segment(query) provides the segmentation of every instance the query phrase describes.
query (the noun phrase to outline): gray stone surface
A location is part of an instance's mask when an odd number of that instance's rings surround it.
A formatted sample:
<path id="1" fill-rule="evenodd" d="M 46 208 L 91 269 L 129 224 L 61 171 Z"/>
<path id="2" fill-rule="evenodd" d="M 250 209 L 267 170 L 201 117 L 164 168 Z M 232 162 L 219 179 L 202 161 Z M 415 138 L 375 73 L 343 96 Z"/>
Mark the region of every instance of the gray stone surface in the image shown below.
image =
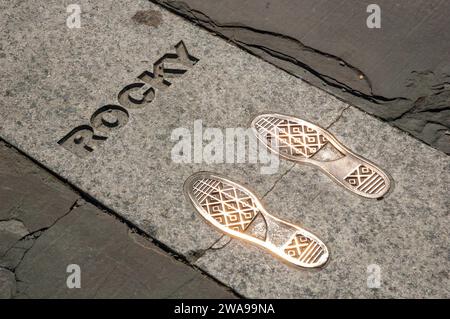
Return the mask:
<path id="1" fill-rule="evenodd" d="M 0 299 L 9 299 L 13 297 L 15 295 L 16 291 L 16 282 L 14 273 L 6 269 L 0 268 Z"/>
<path id="2" fill-rule="evenodd" d="M 450 298 L 449 263 L 448 255 L 450 226 L 449 211 L 450 160 L 447 156 L 358 110 L 349 107 L 330 129 L 342 142 L 358 153 L 376 162 L 392 176 L 395 185 L 389 196 L 382 200 L 369 200 L 357 197 L 336 184 L 319 171 L 310 167 L 297 165 L 277 183 L 275 187 L 265 198 L 266 205 L 275 215 L 301 225 L 317 234 L 329 246 L 331 258 L 326 267 L 319 271 L 307 271 L 286 266 L 261 250 L 235 240 L 222 249 L 208 252 L 196 262 L 200 267 L 245 296 L 259 298 L 265 297 L 306 298 Z M 367 267 L 373 263 L 381 268 L 381 288 L 369 290 Z"/>
<path id="3" fill-rule="evenodd" d="M 0 197 L 9 199 L 3 207 L 21 207 L 15 210 L 14 219 L 8 219 L 0 222 L 0 299 L 19 298 L 235 298 L 234 294 L 199 271 L 185 264 L 157 247 L 151 240 L 138 234 L 117 218 L 85 202 L 67 186 L 12 148 L 0 141 Z M 66 268 L 71 264 L 78 264 L 81 270 L 81 289 L 68 289 L 66 282 L 69 275 Z M 49 218 L 49 206 L 41 204 L 46 198 L 52 206 L 55 218 Z M 30 232 L 25 225 L 33 229 L 35 223 L 44 227 Z M 63 205 L 70 200 L 78 200 L 68 208 Z"/>
<path id="4" fill-rule="evenodd" d="M 192 129 L 194 120 L 201 119 L 204 126 L 221 128 L 236 127 L 247 127 L 254 116 L 275 106 L 279 112 L 294 113 L 324 126 L 333 122 L 346 105 L 321 91 L 252 56 L 149 2 L 142 0 L 122 3 L 83 1 L 80 29 L 68 29 L 65 23 L 67 2 L 53 1 L 17 2 L 13 5 L 3 2 L 1 25 L 4 34 L 3 57 L 0 62 L 4 75 L 0 80 L 0 84 L 4 89 L 0 101 L 1 109 L 0 136 L 36 159 L 133 223 L 152 236 L 188 258 L 195 256 L 215 242 L 219 237 L 198 215 L 184 199 L 182 188 L 184 180 L 196 170 L 209 170 L 225 173 L 231 177 L 248 180 L 262 193 L 267 192 L 289 166 L 283 163 L 276 174 L 260 175 L 261 164 L 177 164 L 171 160 L 171 151 L 176 142 L 171 141 L 172 130 L 181 127 Z M 97 149 L 82 160 L 56 143 L 76 126 L 87 124 L 94 111 L 106 104 L 117 103 L 117 94 L 127 84 L 140 81 L 135 78 L 145 70 L 152 70 L 153 63 L 167 52 L 174 52 L 173 46 L 181 40 L 185 42 L 190 54 L 201 60 L 180 78 L 169 81 L 173 83 L 166 91 L 157 90 L 154 101 L 141 110 L 128 110 L 130 115 L 128 124 L 113 134 Z M 153 17 L 158 10 L 161 23 L 156 27 L 140 22 L 148 20 L 136 17 L 137 12 L 149 11 Z"/>
<path id="5" fill-rule="evenodd" d="M 450 25 L 447 15 L 450 5 L 449 1 L 404 0 L 400 1 L 379 0 L 375 3 L 381 8 L 381 29 L 370 29 L 366 26 L 367 8 L 374 1 L 363 1 L 347 0 L 336 2 L 324 0 L 286 0 L 282 1 L 236 0 L 214 1 L 192 0 L 155 0 L 193 21 L 219 34 L 256 55 L 316 85 L 385 120 L 438 149 L 450 154 L 450 136 L 449 89 L 450 66 L 448 55 L 450 39 L 448 32 Z"/>
<path id="6" fill-rule="evenodd" d="M 175 250 L 221 281 L 247 297 L 378 297 L 429 296 L 448 297 L 448 157 L 292 76 L 200 29 L 151 3 L 142 0 L 130 2 L 82 2 L 82 29 L 68 29 L 65 23 L 67 2 L 47 1 L 1 3 L 1 25 L 4 35 L 0 65 L 4 73 L 0 85 L 4 90 L 0 98 L 1 115 L 0 136 L 19 148 L 137 226 L 149 235 Z M 351 148 L 379 164 L 393 176 L 396 186 L 392 194 L 383 201 L 367 201 L 346 192 L 316 170 L 283 162 L 275 175 L 260 175 L 261 164 L 177 164 L 172 161 L 171 152 L 175 142 L 171 140 L 172 130 L 182 127 L 192 129 L 194 121 L 200 119 L 207 128 L 247 127 L 254 116 L 265 111 L 293 114 L 331 129 Z M 203 221 L 182 195 L 182 184 L 189 175 L 198 170 L 212 170 L 248 184 L 262 196 L 276 215 L 301 224 L 317 233 L 330 247 L 332 260 L 323 271 L 310 272 L 289 268 L 259 250 L 222 236 Z M 165 91 L 157 90 L 154 101 L 141 110 L 129 110 L 129 123 L 113 134 L 83 160 L 56 143 L 74 127 L 89 123 L 90 116 L 101 106 L 117 102 L 117 94 L 125 85 L 140 81 L 135 78 L 145 70 L 151 70 L 154 62 L 181 40 L 185 42 L 188 51 L 200 61 L 179 78 L 170 80 L 173 84 Z M 49 263 L 59 253 L 67 263 L 71 256 L 82 256 L 82 247 L 94 247 L 88 238 L 83 237 L 96 214 L 86 213 L 92 208 L 71 206 L 73 212 L 48 229 L 33 228 L 38 231 L 9 250 L 5 266 L 20 263 L 17 274 L 26 280 L 36 277 L 38 271 L 27 263 Z M 92 251 L 99 261 L 84 264 L 90 279 L 87 291 L 90 296 L 120 296 L 119 286 L 130 293 L 137 284 L 127 284 L 127 270 L 121 269 L 119 259 L 111 257 L 117 244 L 123 254 L 129 250 L 127 241 L 122 246 L 101 236 L 110 250 Z M 382 269 L 382 288 L 371 290 L 366 287 L 366 266 L 374 262 Z M 164 297 L 178 297 L 197 282 L 198 273 L 164 290 Z M 60 289 L 52 280 L 61 280 L 63 275 L 55 270 L 52 274 L 44 273 L 47 293 Z M 115 282 L 110 280 L 112 273 L 95 274 L 91 270 L 101 264 L 111 271 L 120 269 Z M 128 234 L 119 224 L 110 227 L 121 238 Z M 147 257 L 137 254 L 130 257 L 133 267 Z M 18 225 L 8 224 L 9 236 L 18 236 Z M 45 239 L 50 248 L 40 254 L 36 251 Z M 40 293 L 31 286 L 21 297 Z M 145 280 L 141 280 L 139 293 L 148 292 Z M 102 236 L 104 223 L 99 223 L 95 232 Z M 104 288 L 104 294 L 95 291 L 94 285 Z M 73 247 L 66 233 L 73 233 Z M 32 227 L 23 221 L 25 229 Z M 210 291 L 204 287 L 195 291 Z"/>
<path id="7" fill-rule="evenodd" d="M 176 260 L 159 249 L 150 241 L 134 233 L 124 224 L 89 204 L 85 204 L 74 209 L 71 214 L 65 217 L 54 227 L 45 232 L 28 252 L 15 272 L 18 282 L 19 298 L 160 298 L 233 298 L 232 294 L 204 275 Z M 66 270 L 69 264 L 78 264 L 81 270 L 81 288 L 68 289 L 66 283 L 69 274 Z"/>
<path id="8" fill-rule="evenodd" d="M 29 234 L 38 232 L 51 226 L 59 219 L 67 213 L 79 197 L 78 195 L 64 186 L 54 177 L 49 174 L 42 174 L 42 170 L 35 165 L 30 165 L 30 161 L 23 157 L 9 147 L 4 143 L 0 141 L 0 256 L 6 253 L 19 240 Z"/>

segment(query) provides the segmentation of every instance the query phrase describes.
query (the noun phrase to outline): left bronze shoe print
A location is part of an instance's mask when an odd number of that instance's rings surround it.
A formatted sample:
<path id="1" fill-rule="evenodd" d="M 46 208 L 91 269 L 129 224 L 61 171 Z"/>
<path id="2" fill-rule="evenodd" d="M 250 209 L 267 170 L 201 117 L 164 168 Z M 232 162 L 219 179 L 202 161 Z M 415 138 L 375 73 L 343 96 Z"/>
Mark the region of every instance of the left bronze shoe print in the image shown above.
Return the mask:
<path id="1" fill-rule="evenodd" d="M 192 203 L 201 216 L 220 231 L 235 238 L 246 241 L 265 249 L 289 264 L 306 268 L 315 268 L 323 266 L 329 258 L 329 253 L 325 244 L 312 233 L 300 227 L 273 216 L 265 209 L 258 198 L 247 188 L 220 175 L 207 172 L 199 172 L 189 177 L 184 184 L 185 195 Z"/>
<path id="2" fill-rule="evenodd" d="M 379 167 L 353 152 L 341 143 L 328 131 L 318 126 L 304 120 L 290 116 L 278 114 L 263 114 L 258 116 L 253 120 L 251 125 L 258 139 L 263 143 L 273 152 L 281 157 L 294 162 L 308 164 L 316 166 L 338 183 L 350 191 L 363 197 L 375 199 L 383 197 L 390 189 L 390 178 Z"/>

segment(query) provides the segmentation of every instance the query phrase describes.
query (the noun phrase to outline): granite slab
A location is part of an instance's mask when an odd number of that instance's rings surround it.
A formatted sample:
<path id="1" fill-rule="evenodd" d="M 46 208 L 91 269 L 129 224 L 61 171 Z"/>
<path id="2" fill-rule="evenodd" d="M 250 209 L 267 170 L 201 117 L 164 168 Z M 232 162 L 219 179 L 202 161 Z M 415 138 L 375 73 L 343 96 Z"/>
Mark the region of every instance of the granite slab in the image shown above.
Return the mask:
<path id="1" fill-rule="evenodd" d="M 450 160 L 446 155 L 412 138 L 405 133 L 388 125 L 354 108 L 347 108 L 340 118 L 329 130 L 346 145 L 358 153 L 372 160 L 389 173 L 395 185 L 387 197 L 381 200 L 372 200 L 359 197 L 343 189 L 318 170 L 307 166 L 296 165 L 284 176 L 264 199 L 267 208 L 277 216 L 303 226 L 318 235 L 329 248 L 331 257 L 325 268 L 317 271 L 309 271 L 290 267 L 273 258 L 264 251 L 234 239 L 223 248 L 209 251 L 197 261 L 197 265 L 241 294 L 251 298 L 450 298 L 449 268 L 450 222 Z"/>
<path id="2" fill-rule="evenodd" d="M 222 132 L 227 128 L 248 128 L 253 116 L 275 107 L 281 113 L 294 113 L 326 127 L 336 120 L 346 104 L 278 69 L 148 1 L 80 1 L 80 28 L 69 28 L 65 21 L 72 13 L 65 11 L 70 1 L 1 1 L 0 20 L 2 32 L 0 66 L 2 70 L 0 105 L 0 136 L 106 206 L 118 213 L 157 240 L 187 258 L 195 258 L 222 236 L 208 226 L 185 199 L 182 192 L 183 181 L 198 170 L 211 170 L 252 185 L 261 194 L 266 193 L 290 166 L 284 162 L 269 174 L 261 174 L 261 169 L 269 165 L 260 161 L 253 163 L 216 163 L 200 159 L 201 149 L 192 153 L 187 164 L 174 159 L 173 150 L 179 139 L 178 132 L 186 132 L 194 140 L 194 127 L 215 128 Z M 212 136 L 204 136 L 204 147 Z"/>
<path id="3" fill-rule="evenodd" d="M 194 22 L 224 37 L 265 60 L 323 89 L 411 134 L 426 143 L 450 155 L 450 134 L 449 86 L 450 66 L 448 55 L 450 42 L 448 13 L 450 8 L 450 2 L 435 0 L 379 0 L 375 2 L 367 0 L 343 0 L 339 1 L 321 0 L 245 0 L 206 1 L 201 0 L 153 0 Z M 373 25 L 373 21 L 379 21 L 378 25 Z"/>

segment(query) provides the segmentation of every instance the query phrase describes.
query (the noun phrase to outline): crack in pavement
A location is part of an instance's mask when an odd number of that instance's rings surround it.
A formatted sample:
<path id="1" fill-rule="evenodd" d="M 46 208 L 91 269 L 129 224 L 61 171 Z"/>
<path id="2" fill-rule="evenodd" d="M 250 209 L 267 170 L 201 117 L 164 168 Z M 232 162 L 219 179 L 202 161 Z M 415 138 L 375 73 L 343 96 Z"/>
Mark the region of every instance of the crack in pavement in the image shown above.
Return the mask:
<path id="1" fill-rule="evenodd" d="M 230 43 L 290 74 L 307 82 L 329 93 L 374 116 L 378 119 L 404 131 L 412 137 L 445 153 L 450 155 L 450 138 L 446 132 L 450 132 L 450 114 L 446 109 L 438 108 L 438 117 L 432 114 L 434 107 L 440 101 L 433 100 L 437 94 L 449 91 L 449 74 L 437 75 L 428 70 L 416 71 L 411 71 L 411 77 L 404 86 L 412 90 L 405 96 L 399 96 L 391 97 L 375 94 L 370 78 L 361 69 L 338 56 L 317 49 L 307 45 L 296 38 L 284 34 L 257 28 L 239 23 L 221 23 L 199 10 L 190 6 L 186 1 L 166 0 L 150 0 L 157 4 L 224 39 Z M 415 112 L 416 105 L 420 100 L 418 92 L 430 99 L 431 103 L 423 112 Z"/>
<path id="2" fill-rule="evenodd" d="M 294 167 L 296 164 L 297 163 L 293 163 L 283 174 L 281 174 L 279 178 L 275 181 L 271 187 L 261 198 L 262 199 L 264 199 L 276 186 Z"/>
<path id="3" fill-rule="evenodd" d="M 200 250 L 191 251 L 189 259 L 190 262 L 195 263 L 201 258 L 209 251 L 217 251 L 223 249 L 230 244 L 233 238 L 229 237 L 226 235 L 221 235 L 218 239 L 211 244 L 208 248 Z M 273 191 L 276 186 L 296 165 L 296 163 L 292 163 L 275 181 L 269 189 L 261 198 L 262 200 L 269 195 Z M 347 109 L 348 110 L 352 105 L 347 105 L 341 109 L 339 113 L 336 117 L 330 124 L 326 126 L 326 130 L 330 128 L 340 120 Z M 227 236 L 230 239 L 226 243 L 219 247 L 213 247 L 218 243 Z M 319 195 L 317 194 L 314 199 Z"/>
<path id="4" fill-rule="evenodd" d="M 21 265 L 28 253 L 34 246 L 42 234 L 55 225 L 62 219 L 71 213 L 75 209 L 80 206 L 84 204 L 84 202 L 81 198 L 77 198 L 67 211 L 56 219 L 48 226 L 44 227 L 28 233 L 16 241 L 12 246 L 7 249 L 1 257 L 1 259 L 6 259 L 12 250 L 20 250 L 20 257 L 18 260 L 14 260 L 14 263 L 8 266 L 2 265 L 0 269 L 4 269 L 10 272 L 14 275 L 15 286 L 15 290 L 14 295 L 19 295 L 24 293 L 18 289 L 17 283 L 24 283 L 21 279 L 17 277 L 17 270 Z M 17 245 L 30 240 L 30 244 L 25 247 L 21 247 Z"/>
<path id="5" fill-rule="evenodd" d="M 365 75 L 363 71 L 342 58 L 306 45 L 297 39 L 287 35 L 271 31 L 259 29 L 249 26 L 237 23 L 229 24 L 222 24 L 214 20 L 204 13 L 199 10 L 193 8 L 183 1 L 158 0 L 151 0 L 156 3 L 200 26 L 225 38 L 235 44 L 239 47 L 248 51 L 253 55 L 260 56 L 247 48 L 250 47 L 256 48 L 274 57 L 294 64 L 308 71 L 329 85 L 342 90 L 343 89 L 357 96 L 373 102 L 377 104 L 384 102 L 399 100 L 407 100 L 403 97 L 395 97 L 391 98 L 373 94 L 372 85 L 369 78 Z M 238 29 L 250 32 L 253 36 L 258 35 L 268 36 L 290 42 L 301 51 L 312 53 L 320 57 L 323 63 L 317 63 L 317 65 L 328 64 L 331 59 L 341 70 L 343 65 L 352 71 L 351 72 L 357 79 L 359 84 L 363 79 L 370 93 L 369 95 L 346 84 L 332 76 L 321 73 L 316 69 L 292 56 L 260 44 L 254 44 L 241 40 L 237 39 L 234 35 L 228 36 L 223 33 L 226 29 Z M 299 75 L 292 74 L 297 77 Z"/>
<path id="6" fill-rule="evenodd" d="M 11 269 L 3 267 L 11 271 L 15 274 L 16 270 L 21 264 L 27 254 L 34 246 L 36 242 L 43 233 L 55 225 L 62 219 L 71 213 L 75 209 L 80 206 L 84 204 L 84 202 L 80 197 L 70 206 L 69 210 L 62 215 L 58 217 L 55 221 L 48 226 L 39 229 L 29 233 L 22 237 L 13 244 L 2 256 L 2 258 L 6 257 L 12 249 L 23 249 L 24 252 L 20 259 L 15 266 Z M 32 244 L 27 248 L 21 247 L 17 247 L 17 243 L 32 239 Z"/>
<path id="7" fill-rule="evenodd" d="M 348 105 L 342 109 L 336 118 L 337 119 L 335 119 L 328 125 L 326 127 L 327 131 L 329 129 L 341 119 L 345 111 L 347 111 L 351 106 L 352 105 Z"/>
<path id="8" fill-rule="evenodd" d="M 232 241 L 234 239 L 226 235 L 221 235 L 218 239 L 211 244 L 208 248 L 200 250 L 192 251 L 190 254 L 189 262 L 195 263 L 201 258 L 209 251 L 217 251 L 223 249 L 229 245 Z M 295 165 L 295 163 L 293 163 L 288 169 L 280 175 L 270 188 L 261 198 L 262 199 L 266 197 L 275 187 L 281 179 L 291 171 Z M 228 237 L 228 239 L 226 243 L 219 247 L 214 247 L 214 246 L 226 237 Z"/>
<path id="9" fill-rule="evenodd" d="M 284 173 L 280 175 L 280 177 L 276 180 L 272 186 L 261 198 L 262 199 L 264 199 L 269 193 L 273 191 L 273 190 L 280 181 L 295 167 L 296 163 L 293 163 Z M 339 121 L 342 117 L 345 111 L 349 109 L 351 106 L 352 105 L 348 105 L 343 108 L 340 111 L 336 118 L 328 125 L 326 127 L 327 131 L 330 128 Z"/>
<path id="10" fill-rule="evenodd" d="M 30 161 L 32 165 L 36 165 L 40 169 L 52 176 L 78 196 L 65 214 L 61 216 L 48 226 L 39 229 L 22 237 L 14 243 L 10 250 L 8 249 L 11 254 L 14 248 L 21 251 L 21 259 L 17 262 L 18 258 L 14 258 L 14 267 L 8 267 L 0 266 L 0 269 L 6 269 L 14 274 L 16 283 L 23 283 L 24 281 L 17 277 L 16 272 L 28 253 L 42 234 L 42 233 L 56 225 L 62 219 L 71 213 L 78 207 L 87 204 L 91 205 L 101 212 L 123 224 L 129 231 L 129 236 L 133 237 L 140 236 L 155 245 L 157 249 L 160 249 L 162 253 L 175 260 L 195 270 L 204 276 L 209 278 L 220 286 L 225 287 L 229 292 L 237 297 L 243 297 L 215 277 L 209 274 L 191 263 L 186 256 L 180 254 L 171 248 L 150 235 L 144 230 L 130 221 L 125 219 L 116 212 L 76 186 L 66 179 L 55 173 L 28 155 L 0 137 L 0 144 L 4 144 L 5 146 L 14 150 L 20 155 Z M 22 247 L 18 244 L 27 240 L 33 240 L 32 245 L 26 247 Z M 16 295 L 27 295 L 22 291 L 17 291 Z M 0 257 L 0 262 L 3 257 L 9 255 L 7 253 Z M 134 240 L 135 243 L 139 245 L 139 240 Z"/>
<path id="11" fill-rule="evenodd" d="M 200 258 L 201 258 L 209 251 L 217 251 L 223 249 L 229 245 L 233 239 L 233 238 L 230 237 L 226 235 L 221 235 L 218 239 L 211 244 L 208 248 L 194 251 L 191 251 L 189 255 L 189 261 L 193 263 L 197 262 Z M 288 169 L 280 175 L 270 188 L 261 198 L 262 199 L 268 195 L 275 187 L 280 180 L 292 170 L 295 165 L 295 163 L 293 163 Z M 219 247 L 214 247 L 214 246 L 226 237 L 228 237 L 228 239 L 226 243 Z"/>

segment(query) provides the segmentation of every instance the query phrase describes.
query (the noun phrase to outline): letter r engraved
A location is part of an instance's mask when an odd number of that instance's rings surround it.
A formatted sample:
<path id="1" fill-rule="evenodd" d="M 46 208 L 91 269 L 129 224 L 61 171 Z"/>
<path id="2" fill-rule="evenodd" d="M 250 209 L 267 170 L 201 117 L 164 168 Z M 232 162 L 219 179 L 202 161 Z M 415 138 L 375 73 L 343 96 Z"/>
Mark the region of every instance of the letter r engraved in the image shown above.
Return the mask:
<path id="1" fill-rule="evenodd" d="M 85 157 L 94 150 L 94 148 L 98 146 L 108 138 L 100 136 L 94 135 L 93 128 L 87 125 L 81 125 L 72 130 L 68 134 L 57 142 L 66 149 L 70 151 L 80 157 Z"/>
<path id="2" fill-rule="evenodd" d="M 176 53 L 167 53 L 153 64 L 153 73 L 149 71 L 145 71 L 137 77 L 143 82 L 129 84 L 120 91 L 117 98 L 120 105 L 106 105 L 95 111 L 91 117 L 90 122 L 91 126 L 87 125 L 82 125 L 75 128 L 57 142 L 58 144 L 80 157 L 84 157 L 90 154 L 95 148 L 100 146 L 107 138 L 105 135 L 110 133 L 114 130 L 123 127 L 128 123 L 129 117 L 129 113 L 124 107 L 131 109 L 139 109 L 143 108 L 154 100 L 155 96 L 155 89 L 164 90 L 172 84 L 165 78 L 175 78 L 180 76 L 200 60 L 190 54 L 182 40 L 174 46 Z M 172 64 L 172 68 L 166 66 Z"/>

